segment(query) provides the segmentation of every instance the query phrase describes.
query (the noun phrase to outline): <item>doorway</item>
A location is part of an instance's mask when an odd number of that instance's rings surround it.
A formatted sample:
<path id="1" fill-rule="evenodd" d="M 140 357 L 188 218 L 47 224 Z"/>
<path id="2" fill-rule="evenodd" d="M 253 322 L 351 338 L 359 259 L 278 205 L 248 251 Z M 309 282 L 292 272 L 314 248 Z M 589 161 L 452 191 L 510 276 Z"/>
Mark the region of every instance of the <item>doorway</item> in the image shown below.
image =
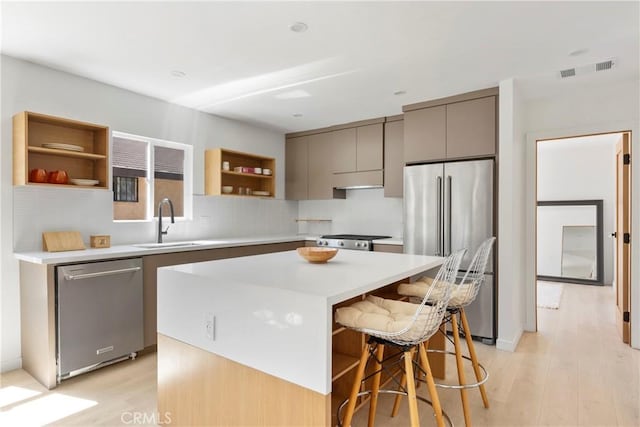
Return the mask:
<path id="1" fill-rule="evenodd" d="M 553 139 L 541 139 L 536 141 L 536 187 L 537 203 L 535 215 L 536 231 L 535 235 L 536 275 L 536 305 L 551 309 L 557 309 L 561 306 L 563 286 L 599 285 L 613 287 L 612 292 L 616 291 L 616 303 L 619 313 L 618 329 L 625 342 L 629 342 L 629 304 L 630 244 L 624 244 L 625 235 L 616 229 L 622 227 L 629 231 L 630 191 L 630 165 L 623 164 L 630 149 L 630 132 L 615 132 Z M 618 196 L 616 189 L 625 187 L 627 192 L 624 201 Z M 618 281 L 624 286 L 616 286 Z"/>

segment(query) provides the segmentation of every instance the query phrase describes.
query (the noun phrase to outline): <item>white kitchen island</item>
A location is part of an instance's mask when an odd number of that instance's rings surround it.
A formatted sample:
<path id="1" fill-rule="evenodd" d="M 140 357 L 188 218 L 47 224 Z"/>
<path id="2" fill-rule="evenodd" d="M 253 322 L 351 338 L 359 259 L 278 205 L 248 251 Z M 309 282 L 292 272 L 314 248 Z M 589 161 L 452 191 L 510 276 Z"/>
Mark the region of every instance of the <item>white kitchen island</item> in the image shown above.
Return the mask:
<path id="1" fill-rule="evenodd" d="M 327 426 L 331 425 L 332 383 L 341 369 L 347 372 L 352 364 L 347 356 L 334 353 L 337 328 L 332 319 L 333 306 L 376 291 L 439 266 L 444 259 L 437 257 L 343 250 L 326 264 L 310 264 L 293 251 L 159 268 L 158 274 L 158 401 L 160 413 L 171 412 L 173 422 L 179 425 L 292 425 Z M 359 335 L 342 335 L 341 341 L 354 349 L 347 351 L 355 361 L 363 343 Z"/>

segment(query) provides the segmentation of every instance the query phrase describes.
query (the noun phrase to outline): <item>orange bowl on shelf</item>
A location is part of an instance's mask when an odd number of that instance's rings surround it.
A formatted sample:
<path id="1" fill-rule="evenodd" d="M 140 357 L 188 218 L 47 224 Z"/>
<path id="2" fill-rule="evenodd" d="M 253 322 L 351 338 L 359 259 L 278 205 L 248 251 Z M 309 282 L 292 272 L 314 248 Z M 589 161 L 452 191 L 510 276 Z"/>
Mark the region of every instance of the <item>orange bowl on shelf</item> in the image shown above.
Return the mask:
<path id="1" fill-rule="evenodd" d="M 297 249 L 298 254 L 304 258 L 311 263 L 325 263 L 336 255 L 339 250 L 335 248 L 315 247 L 301 247 Z"/>

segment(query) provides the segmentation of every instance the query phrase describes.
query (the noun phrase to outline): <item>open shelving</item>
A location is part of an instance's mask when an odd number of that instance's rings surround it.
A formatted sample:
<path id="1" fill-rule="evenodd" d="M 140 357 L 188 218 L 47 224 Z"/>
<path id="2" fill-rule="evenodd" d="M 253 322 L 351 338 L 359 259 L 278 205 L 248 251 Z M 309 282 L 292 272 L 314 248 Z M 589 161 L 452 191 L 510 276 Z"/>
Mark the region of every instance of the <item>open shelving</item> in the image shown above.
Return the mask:
<path id="1" fill-rule="evenodd" d="M 13 185 L 38 185 L 58 187 L 75 187 L 109 189 L 108 179 L 109 151 L 109 127 L 31 112 L 25 111 L 13 116 Z M 47 171 L 63 170 L 68 174 L 69 178 L 98 180 L 98 184 L 92 187 L 72 185 L 68 185 L 29 182 L 29 174 L 32 169 L 43 169 Z M 78 151 L 43 147 L 50 143 L 72 145 L 78 147 Z"/>
<path id="2" fill-rule="evenodd" d="M 205 150 L 205 195 L 212 195 L 256 197 L 275 197 L 275 159 L 263 156 L 219 148 Z M 271 169 L 271 175 L 253 173 L 237 172 L 232 169 L 237 167 Z M 250 189 L 252 193 L 256 191 L 268 192 L 268 196 L 264 195 L 246 194 L 246 189 Z M 222 193 L 222 186 L 232 186 L 234 190 L 230 193 Z M 229 170 L 222 170 L 222 162 L 229 162 Z M 243 189 L 242 194 L 237 190 Z"/>

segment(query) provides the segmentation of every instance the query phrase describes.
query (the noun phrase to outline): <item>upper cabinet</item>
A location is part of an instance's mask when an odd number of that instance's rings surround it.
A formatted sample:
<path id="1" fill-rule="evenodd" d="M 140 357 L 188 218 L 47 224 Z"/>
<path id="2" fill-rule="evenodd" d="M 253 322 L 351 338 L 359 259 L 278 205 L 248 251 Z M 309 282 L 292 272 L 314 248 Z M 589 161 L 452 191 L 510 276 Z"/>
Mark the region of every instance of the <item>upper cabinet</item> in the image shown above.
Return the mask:
<path id="1" fill-rule="evenodd" d="M 306 200 L 308 196 L 308 136 L 302 136 L 300 137 L 290 138 L 286 140 L 285 149 L 285 198 L 289 200 Z"/>
<path id="2" fill-rule="evenodd" d="M 415 161 L 440 160 L 446 158 L 446 106 L 439 106 L 406 112 L 404 116 L 404 155 L 405 163 Z"/>
<path id="3" fill-rule="evenodd" d="M 48 172 L 64 171 L 68 177 L 68 187 L 87 187 L 109 189 L 109 127 L 30 112 L 22 112 L 13 116 L 13 185 L 37 184 L 48 185 L 64 185 L 44 183 L 44 171 L 40 174 L 34 173 L 31 178 L 37 182 L 30 182 L 30 171 L 41 169 Z M 59 178 L 56 182 L 62 182 Z"/>
<path id="4" fill-rule="evenodd" d="M 265 197 L 275 197 L 275 177 L 276 171 L 274 158 L 229 150 L 220 148 L 205 150 L 205 195 L 211 195 Z M 222 166 L 228 163 L 228 169 Z"/>
<path id="5" fill-rule="evenodd" d="M 336 146 L 338 139 L 334 140 L 330 132 L 308 135 L 308 199 L 319 199 L 346 198 L 345 192 L 333 188 L 332 181 L 333 171 L 335 167 L 334 162 L 338 159 L 336 153 L 340 148 Z"/>
<path id="6" fill-rule="evenodd" d="M 381 186 L 383 181 L 383 119 L 380 119 L 289 135 L 286 140 L 286 198 L 292 200 L 345 198 L 346 194 L 343 188 L 361 186 Z"/>
<path id="7" fill-rule="evenodd" d="M 377 170 L 383 169 L 383 130 L 382 123 L 374 124 L 326 132 L 328 138 L 330 138 L 334 148 L 335 157 L 332 162 L 333 173 L 346 173 Z"/>
<path id="8" fill-rule="evenodd" d="M 403 197 L 403 184 L 404 148 L 404 120 L 397 120 L 395 121 L 387 121 L 384 125 L 384 197 Z"/>
<path id="9" fill-rule="evenodd" d="M 383 123 L 377 123 L 356 128 L 356 166 L 355 171 L 364 171 L 381 170 L 383 167 Z"/>
<path id="10" fill-rule="evenodd" d="M 497 130 L 496 112 L 497 102 L 497 88 L 493 88 L 452 97 L 404 107 L 404 159 L 406 163 L 411 163 L 492 156 L 496 154 Z"/>
<path id="11" fill-rule="evenodd" d="M 338 173 L 351 172 L 356 170 L 357 160 L 356 129 L 352 128 L 350 129 L 343 129 L 329 132 L 325 132 L 323 137 L 326 142 L 332 145 L 333 158 L 327 164 L 333 173 Z"/>
<path id="12" fill-rule="evenodd" d="M 481 98 L 447 105 L 447 118 L 446 122 L 447 142 L 447 158 L 455 158 L 494 155 L 496 151 L 496 96 Z"/>

